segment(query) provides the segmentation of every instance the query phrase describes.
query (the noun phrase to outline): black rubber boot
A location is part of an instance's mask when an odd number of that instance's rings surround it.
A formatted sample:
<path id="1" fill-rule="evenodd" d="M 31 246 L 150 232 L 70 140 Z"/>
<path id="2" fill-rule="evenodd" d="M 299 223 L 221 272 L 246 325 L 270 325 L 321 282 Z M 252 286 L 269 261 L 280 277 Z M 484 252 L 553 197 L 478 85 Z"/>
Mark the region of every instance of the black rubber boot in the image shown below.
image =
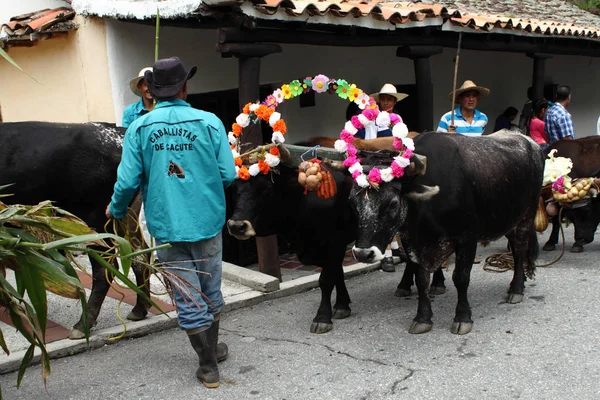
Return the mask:
<path id="1" fill-rule="evenodd" d="M 188 335 L 190 341 L 199 358 L 199 367 L 196 372 L 197 377 L 206 388 L 217 388 L 220 384 L 220 380 L 216 354 L 212 339 L 209 333 L 211 330 L 210 328 L 192 335 Z"/>
<path id="2" fill-rule="evenodd" d="M 393 257 L 385 257 L 381 262 L 380 264 L 383 271 L 388 272 L 395 272 L 395 268 L 393 260 Z"/>
<path id="3" fill-rule="evenodd" d="M 217 361 L 220 362 L 224 361 L 228 355 L 228 346 L 224 343 L 218 343 L 219 329 L 219 318 L 213 322 L 209 329 L 210 332 L 209 335 L 212 341 L 212 346 L 216 348 L 216 353 Z"/>

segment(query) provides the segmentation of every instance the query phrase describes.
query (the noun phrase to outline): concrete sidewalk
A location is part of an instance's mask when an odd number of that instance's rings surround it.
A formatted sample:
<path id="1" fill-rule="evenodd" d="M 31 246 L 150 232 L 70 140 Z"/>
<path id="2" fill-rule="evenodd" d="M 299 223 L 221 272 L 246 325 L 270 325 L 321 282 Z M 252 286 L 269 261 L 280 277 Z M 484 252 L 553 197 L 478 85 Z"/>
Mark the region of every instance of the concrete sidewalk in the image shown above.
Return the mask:
<path id="1" fill-rule="evenodd" d="M 224 313 L 237 309 L 258 304 L 264 301 L 285 297 L 318 287 L 319 273 L 282 268 L 283 283 L 274 278 L 256 271 L 256 267 L 245 268 L 223 262 L 223 279 L 222 288 L 225 301 Z M 145 320 L 132 322 L 118 316 L 128 314 L 132 307 L 113 298 L 107 297 L 99 316 L 97 326 L 92 330 L 88 345 L 85 339 L 81 340 L 62 339 L 46 344 L 51 358 L 59 358 L 87 351 L 120 341 L 150 334 L 177 326 L 177 316 L 175 311 L 157 315 L 149 314 Z M 0 374 L 18 370 L 29 343 L 10 325 L 0 322 L 0 326 L 11 354 L 7 356 L 2 352 L 0 356 Z M 70 328 L 79 318 L 81 309 L 78 302 L 48 294 L 48 317 L 63 327 Z M 344 267 L 345 277 L 349 278 L 379 268 L 379 263 L 369 264 L 358 263 Z M 170 304 L 170 300 L 165 293 L 158 294 L 157 281 L 151 283 L 153 297 Z M 39 350 L 36 349 L 33 363 L 39 362 Z"/>

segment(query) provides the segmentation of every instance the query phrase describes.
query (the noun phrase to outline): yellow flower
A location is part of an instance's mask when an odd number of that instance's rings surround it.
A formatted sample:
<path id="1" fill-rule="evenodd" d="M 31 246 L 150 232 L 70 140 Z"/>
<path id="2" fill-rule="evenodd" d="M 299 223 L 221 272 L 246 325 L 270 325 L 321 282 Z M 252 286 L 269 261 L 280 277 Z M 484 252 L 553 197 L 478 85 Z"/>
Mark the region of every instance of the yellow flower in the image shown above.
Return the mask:
<path id="1" fill-rule="evenodd" d="M 355 84 L 352 84 L 350 87 L 348 98 L 352 102 L 356 100 L 363 92 L 361 89 L 357 88 Z"/>
<path id="2" fill-rule="evenodd" d="M 291 89 L 289 85 L 287 84 L 285 84 L 281 86 L 281 89 L 283 93 L 284 97 L 284 99 L 289 99 L 293 97 Z"/>

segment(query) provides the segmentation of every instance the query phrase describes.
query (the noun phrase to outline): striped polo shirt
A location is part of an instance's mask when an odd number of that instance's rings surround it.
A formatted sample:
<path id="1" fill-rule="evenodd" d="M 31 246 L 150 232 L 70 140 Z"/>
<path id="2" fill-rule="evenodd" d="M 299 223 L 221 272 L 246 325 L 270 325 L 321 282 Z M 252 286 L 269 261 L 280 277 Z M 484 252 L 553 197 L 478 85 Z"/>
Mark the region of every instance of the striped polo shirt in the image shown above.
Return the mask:
<path id="1" fill-rule="evenodd" d="M 472 121 L 470 124 L 462 115 L 459 107 L 454 110 L 454 125 L 456 128 L 456 133 L 462 134 L 468 136 L 479 136 L 483 133 L 488 122 L 487 116 L 483 113 L 477 110 L 474 110 L 474 116 Z M 439 132 L 448 132 L 448 128 L 451 123 L 451 112 L 448 112 L 441 117 L 437 130 Z"/>

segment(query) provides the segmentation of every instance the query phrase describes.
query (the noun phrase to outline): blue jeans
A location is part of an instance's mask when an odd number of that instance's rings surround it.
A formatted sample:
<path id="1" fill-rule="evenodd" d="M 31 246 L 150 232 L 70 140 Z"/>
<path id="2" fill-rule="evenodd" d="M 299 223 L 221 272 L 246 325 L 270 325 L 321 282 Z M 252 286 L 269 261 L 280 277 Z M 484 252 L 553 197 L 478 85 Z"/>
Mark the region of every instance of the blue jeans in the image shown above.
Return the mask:
<path id="1" fill-rule="evenodd" d="M 189 330 L 212 325 L 215 315 L 219 314 L 224 304 L 221 288 L 222 268 L 222 237 L 220 232 L 216 237 L 195 242 L 181 242 L 171 243 L 171 248 L 164 249 L 157 252 L 159 260 L 168 271 L 177 275 L 182 281 L 170 279 L 170 285 L 176 301 L 179 325 L 182 329 Z M 158 240 L 157 244 L 161 244 Z"/>

